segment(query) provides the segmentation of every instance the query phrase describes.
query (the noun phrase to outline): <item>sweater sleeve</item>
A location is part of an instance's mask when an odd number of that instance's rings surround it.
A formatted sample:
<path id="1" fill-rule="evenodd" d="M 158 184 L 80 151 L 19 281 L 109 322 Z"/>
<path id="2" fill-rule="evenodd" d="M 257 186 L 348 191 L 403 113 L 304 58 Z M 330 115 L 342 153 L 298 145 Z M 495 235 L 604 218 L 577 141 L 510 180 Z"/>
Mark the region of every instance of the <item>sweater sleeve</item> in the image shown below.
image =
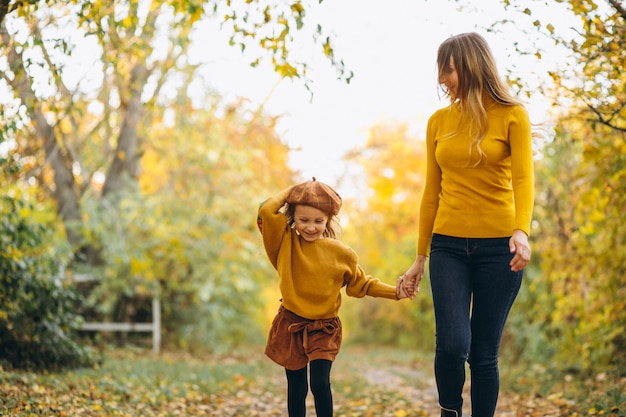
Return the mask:
<path id="1" fill-rule="evenodd" d="M 442 173 L 435 156 L 436 148 L 435 140 L 434 121 L 436 114 L 428 120 L 426 141 L 427 153 L 427 168 L 425 185 L 420 206 L 419 221 L 419 229 L 417 250 L 417 254 L 428 256 L 430 251 L 430 244 L 432 236 L 433 227 L 439 204 L 439 197 L 441 190 L 441 185 Z"/>
<path id="2" fill-rule="evenodd" d="M 378 279 L 366 274 L 362 267 L 358 264 L 358 260 L 354 252 L 354 267 L 350 270 L 350 275 L 345 277 L 346 287 L 346 294 L 352 297 L 361 298 L 365 296 L 377 297 L 391 299 L 396 299 L 396 287 L 385 283 Z"/>
<path id="3" fill-rule="evenodd" d="M 534 203 L 534 174 L 533 161 L 532 138 L 528 114 L 525 108 L 518 106 L 512 114 L 509 126 L 509 140 L 511 152 L 511 164 L 512 186 L 514 194 L 515 214 L 514 229 L 520 229 L 530 236 L 530 227 Z"/>
<path id="4" fill-rule="evenodd" d="M 277 268 L 278 253 L 286 230 L 288 228 L 287 219 L 283 213 L 279 211 L 285 204 L 285 200 L 292 187 L 286 189 L 262 202 L 259 207 L 257 219 L 257 224 L 263 238 L 265 250 L 274 268 Z"/>

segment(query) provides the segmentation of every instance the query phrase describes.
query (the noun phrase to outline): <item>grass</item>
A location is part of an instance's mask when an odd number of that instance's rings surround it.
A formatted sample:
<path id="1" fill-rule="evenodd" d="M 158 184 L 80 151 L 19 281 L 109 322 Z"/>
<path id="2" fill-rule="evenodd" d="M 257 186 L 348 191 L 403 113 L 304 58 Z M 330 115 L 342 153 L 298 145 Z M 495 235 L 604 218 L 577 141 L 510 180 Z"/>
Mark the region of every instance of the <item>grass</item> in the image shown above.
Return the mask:
<path id="1" fill-rule="evenodd" d="M 261 346 L 232 352 L 227 355 L 195 357 L 177 352 L 168 352 L 156 355 L 145 349 L 118 349 L 106 351 L 102 365 L 92 369 L 83 369 L 53 374 L 5 371 L 0 374 L 0 415 L 21 416 L 213 416 L 221 417 L 286 416 L 284 371 L 263 356 Z M 336 417 L 416 417 L 437 415 L 437 398 L 432 375 L 432 357 L 409 350 L 345 346 L 333 367 L 331 376 Z M 594 377 L 560 374 L 537 367 L 528 367 L 523 371 L 515 368 L 503 375 L 503 388 L 512 388 L 501 393 L 498 417 L 567 416 L 626 416 L 625 379 L 617 374 L 601 374 Z M 309 395 L 309 415 L 315 416 L 312 400 Z"/>
<path id="2" fill-rule="evenodd" d="M 567 409 L 570 417 L 587 416 L 598 416 L 621 417 L 626 416 L 626 371 L 618 369 L 597 373 L 549 368 L 535 364 L 528 366 L 519 364 L 507 370 L 503 375 L 503 385 L 511 388 L 511 392 L 523 398 L 531 399 L 542 398 L 548 399 L 553 403 L 559 403 Z"/>
<path id="3" fill-rule="evenodd" d="M 67 416 L 158 416 L 181 415 L 219 415 L 220 408 L 227 408 L 229 404 L 223 404 L 225 398 L 242 396 L 239 391 L 261 396 L 272 391 L 264 377 L 272 365 L 244 353 L 220 357 L 197 358 L 177 353 L 167 353 L 157 356 L 148 351 L 124 349 L 108 351 L 102 365 L 93 369 L 84 369 L 54 374 L 40 374 L 17 372 L 3 372 L 1 382 L 3 395 L 0 401 L 0 414 L 19 416 L 44 415 Z"/>

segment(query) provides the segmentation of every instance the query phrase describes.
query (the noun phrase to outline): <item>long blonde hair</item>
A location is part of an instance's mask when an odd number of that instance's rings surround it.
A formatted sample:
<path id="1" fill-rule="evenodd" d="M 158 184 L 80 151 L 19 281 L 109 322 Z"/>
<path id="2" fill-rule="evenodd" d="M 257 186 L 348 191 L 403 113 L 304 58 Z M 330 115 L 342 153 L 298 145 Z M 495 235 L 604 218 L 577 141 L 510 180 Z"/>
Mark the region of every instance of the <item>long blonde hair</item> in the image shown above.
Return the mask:
<path id="1" fill-rule="evenodd" d="M 469 151 L 470 155 L 473 148 L 477 149 L 481 159 L 475 164 L 477 165 L 482 161 L 485 155 L 480 146 L 487 129 L 487 114 L 484 104 L 483 98 L 486 93 L 496 102 L 506 105 L 522 105 L 521 101 L 512 95 L 509 87 L 500 77 L 492 51 L 484 38 L 478 34 L 473 32 L 460 34 L 447 39 L 439 46 L 437 57 L 438 74 L 440 79 L 444 70 L 449 67 L 452 57 L 458 76 L 458 84 L 455 97 L 450 96 L 451 103 L 458 99 L 462 119 L 467 117 L 470 121 L 470 134 L 473 138 Z M 439 85 L 447 96 L 449 93 L 442 84 Z"/>

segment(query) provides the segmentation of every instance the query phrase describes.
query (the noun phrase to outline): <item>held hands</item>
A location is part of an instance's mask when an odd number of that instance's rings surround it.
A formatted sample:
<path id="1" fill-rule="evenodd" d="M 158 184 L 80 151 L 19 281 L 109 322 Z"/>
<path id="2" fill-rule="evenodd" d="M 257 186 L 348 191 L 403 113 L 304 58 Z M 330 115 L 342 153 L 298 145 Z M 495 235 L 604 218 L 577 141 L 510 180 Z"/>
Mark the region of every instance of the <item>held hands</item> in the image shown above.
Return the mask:
<path id="1" fill-rule="evenodd" d="M 412 266 L 403 275 L 398 278 L 396 288 L 396 295 L 398 299 L 407 298 L 413 299 L 419 291 L 419 286 L 424 274 L 427 257 L 423 255 L 418 255 Z"/>
<path id="2" fill-rule="evenodd" d="M 423 277 L 425 269 L 425 265 L 427 258 L 425 255 L 417 255 L 415 262 L 411 266 L 398 280 L 398 285 L 402 287 L 402 289 L 407 296 L 409 298 L 413 299 L 419 291 L 419 285 Z"/>
<path id="3" fill-rule="evenodd" d="M 414 298 L 414 295 L 410 296 L 404 286 L 405 284 L 404 275 L 399 277 L 398 277 L 396 285 L 396 299 L 400 300 L 406 298 L 410 298 L 410 299 Z"/>

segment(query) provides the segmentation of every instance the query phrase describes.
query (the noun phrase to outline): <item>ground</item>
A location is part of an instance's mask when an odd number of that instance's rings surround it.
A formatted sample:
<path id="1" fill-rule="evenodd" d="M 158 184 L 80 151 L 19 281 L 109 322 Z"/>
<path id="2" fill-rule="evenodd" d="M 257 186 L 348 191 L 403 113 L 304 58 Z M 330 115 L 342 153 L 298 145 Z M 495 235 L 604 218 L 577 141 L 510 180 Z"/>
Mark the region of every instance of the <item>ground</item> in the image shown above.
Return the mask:
<path id="1" fill-rule="evenodd" d="M 115 350 L 106 352 L 104 363 L 91 369 L 82 369 L 57 373 L 40 373 L 0 370 L 0 415 L 13 416 L 106 417 L 110 416 L 137 417 L 168 416 L 267 417 L 286 416 L 286 386 L 284 370 L 262 355 L 262 349 L 247 349 L 220 355 L 193 356 L 178 352 L 154 354 L 147 350 Z M 336 417 L 438 417 L 439 413 L 431 360 L 412 351 L 387 348 L 345 347 L 333 365 L 331 377 Z M 543 417 L 580 416 L 569 411 L 571 404 L 557 395 L 550 398 L 520 396 L 503 386 L 496 416 L 501 417 Z M 308 416 L 315 416 L 312 395 L 307 398 Z M 470 416 L 468 407 L 463 415 Z"/>

